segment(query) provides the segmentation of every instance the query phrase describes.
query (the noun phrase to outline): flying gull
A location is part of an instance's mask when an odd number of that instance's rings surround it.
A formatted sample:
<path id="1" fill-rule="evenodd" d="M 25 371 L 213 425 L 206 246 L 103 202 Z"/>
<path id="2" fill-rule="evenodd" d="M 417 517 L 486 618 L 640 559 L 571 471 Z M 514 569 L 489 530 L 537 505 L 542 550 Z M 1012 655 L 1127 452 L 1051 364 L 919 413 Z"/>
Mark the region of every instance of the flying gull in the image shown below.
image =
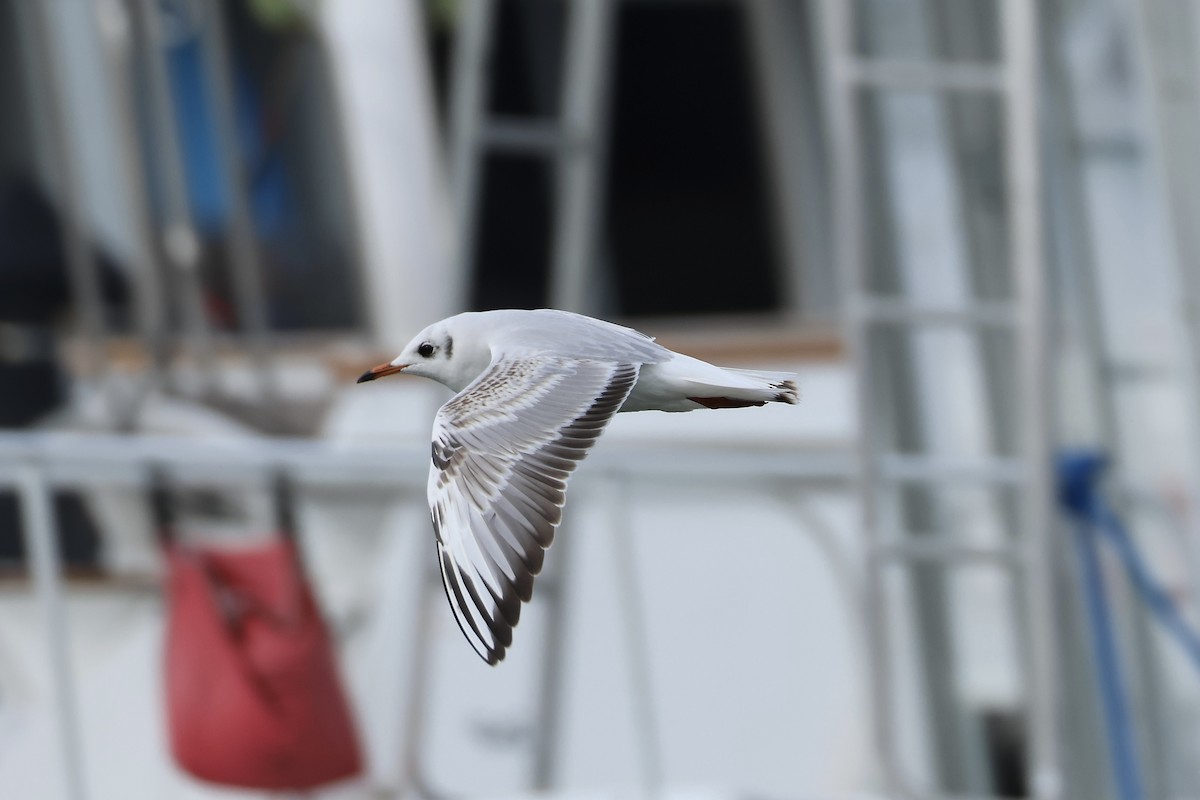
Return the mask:
<path id="1" fill-rule="evenodd" d="M 375 367 L 357 378 L 360 383 L 399 373 L 431 377 L 457 393 L 435 414 L 428 493 L 445 591 L 460 629 L 477 653 L 491 665 L 501 661 L 512 642 L 512 634 L 561 518 L 568 478 L 617 411 L 683 411 L 761 406 L 768 402 L 798 403 L 795 374 L 721 368 L 668 349 L 636 330 L 573 313 L 544 309 L 462 313 L 426 327 L 391 362 Z"/>

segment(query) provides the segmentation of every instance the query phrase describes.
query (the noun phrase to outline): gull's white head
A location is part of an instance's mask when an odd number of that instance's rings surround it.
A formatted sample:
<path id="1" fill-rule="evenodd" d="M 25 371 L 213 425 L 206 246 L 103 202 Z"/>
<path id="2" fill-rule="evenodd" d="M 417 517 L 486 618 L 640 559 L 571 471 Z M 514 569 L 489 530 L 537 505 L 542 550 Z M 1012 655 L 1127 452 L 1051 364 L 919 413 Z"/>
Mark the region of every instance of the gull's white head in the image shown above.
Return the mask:
<path id="1" fill-rule="evenodd" d="M 398 373 L 422 376 L 439 382 L 457 392 L 466 387 L 491 363 L 490 349 L 476 337 L 468 335 L 460 315 L 432 324 L 416 335 L 395 359 L 365 372 L 357 379 L 359 383 Z"/>

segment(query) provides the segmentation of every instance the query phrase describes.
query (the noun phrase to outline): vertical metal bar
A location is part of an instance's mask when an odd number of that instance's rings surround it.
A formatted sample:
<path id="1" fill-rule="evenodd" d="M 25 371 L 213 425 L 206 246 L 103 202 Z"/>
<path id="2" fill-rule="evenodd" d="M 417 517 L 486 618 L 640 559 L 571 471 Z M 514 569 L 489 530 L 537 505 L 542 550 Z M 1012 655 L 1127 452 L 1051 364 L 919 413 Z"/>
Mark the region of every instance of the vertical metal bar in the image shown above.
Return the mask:
<path id="1" fill-rule="evenodd" d="M 88 368 L 94 377 L 103 377 L 107 370 L 107 335 L 99 273 L 91 242 L 89 219 L 80 159 L 68 133 L 71 111 L 62 62 L 56 55 L 53 15 L 58 5 L 50 3 L 37 3 L 34 8 L 36 34 L 31 43 L 37 70 L 49 99 L 44 105 L 49 143 L 58 174 L 58 207 L 61 213 L 62 235 L 73 301 L 80 324 Z"/>
<path id="2" fill-rule="evenodd" d="M 107 77 L 114 94 L 115 117 L 118 125 L 118 157 L 125 179 L 123 190 L 115 193 L 119 200 L 127 204 L 127 215 L 135 224 L 134 261 L 130 264 L 136 284 L 135 299 L 139 331 L 150 360 L 151 374 L 148 388 L 160 388 L 169 366 L 169 345 L 167 332 L 166 295 L 158 265 L 142 155 L 142 139 L 136 117 L 133 87 L 133 21 L 124 0 L 92 0 L 100 38 L 109 55 L 106 62 Z M 132 426 L 139 405 L 131 402 L 126 410 L 126 427 Z"/>
<path id="3" fill-rule="evenodd" d="M 32 573 L 35 594 L 42 613 L 43 630 L 47 640 L 62 766 L 68 797 L 72 800 L 83 800 L 86 796 L 78 710 L 74 690 L 70 661 L 69 640 L 50 492 L 41 465 L 27 461 L 19 468 L 18 477 L 23 530 Z"/>
<path id="4" fill-rule="evenodd" d="M 867 290 L 863 210 L 861 202 L 860 143 L 853 64 L 853 4 L 840 0 L 823 0 L 820 6 L 822 39 L 827 73 L 826 113 L 832 157 L 831 186 L 834 215 L 834 254 L 842 284 L 845 337 L 852 356 L 859 430 L 855 458 L 860 529 L 868 559 L 863 590 L 869 661 L 874 740 L 885 788 L 910 797 L 899 764 L 892 699 L 894 691 L 883 591 L 882 561 L 876 556 L 880 542 L 878 495 L 880 484 L 876 457 L 878 432 L 875 423 L 869 330 L 859 309 Z"/>
<path id="5" fill-rule="evenodd" d="M 1200 173 L 1200 159 L 1196 157 L 1195 140 L 1200 130 L 1200 98 L 1196 80 L 1200 63 L 1196 56 L 1196 5 L 1186 0 L 1147 0 L 1124 3 L 1133 29 L 1131 39 L 1136 74 L 1144 100 L 1146 124 L 1139 131 L 1147 144 L 1149 173 L 1167 208 L 1168 251 L 1177 284 L 1179 324 L 1176 333 L 1184 404 L 1194 412 L 1200 408 L 1200 272 L 1195 268 L 1200 255 L 1200 231 L 1196 224 L 1200 209 L 1195 190 Z M 1154 648 L 1137 647 L 1136 677 L 1147 756 L 1163 768 L 1147 772 L 1150 793 L 1155 793 L 1161 772 L 1167 785 L 1171 780 L 1168 764 L 1175 753 L 1158 682 L 1163 666 Z M 1200 569 L 1200 506 L 1200 465 L 1192 457 L 1187 489 L 1189 503 L 1187 552 L 1193 592 Z M 1152 635 L 1143 609 L 1131 609 L 1135 640 L 1146 642 Z M 1193 414 L 1189 431 L 1193 445 L 1200 444 L 1200 423 Z"/>
<path id="6" fill-rule="evenodd" d="M 809 134 L 809 126 L 796 126 L 799 86 L 800 82 L 784 60 L 787 56 L 786 48 L 780 46 L 779 37 L 786 35 L 780 24 L 781 12 L 776 0 L 751 0 L 742 6 L 747 19 L 745 40 L 755 71 L 757 117 L 762 130 L 761 137 L 767 157 L 767 179 L 771 194 L 771 223 L 782 266 L 781 272 L 784 313 L 798 319 L 805 300 L 805 283 L 804 279 L 806 232 L 802 229 L 807 219 L 800 213 L 804 194 L 795 177 L 801 158 L 801 147 L 796 140 L 801 135 Z"/>
<path id="7" fill-rule="evenodd" d="M 477 228 L 476 221 L 480 208 L 479 186 L 483 164 L 479 146 L 489 93 L 488 64 L 494 27 L 495 0 L 475 0 L 459 6 L 460 14 L 455 44 L 450 117 L 450 170 L 458 235 L 455 274 L 461 288 L 456 303 L 465 308 L 469 306 L 471 279 L 473 274 Z"/>
<path id="8" fill-rule="evenodd" d="M 1196 157 L 1195 140 L 1200 124 L 1200 105 L 1196 87 L 1195 24 L 1194 3 L 1150 0 L 1125 3 L 1132 24 L 1135 66 L 1144 94 L 1150 130 L 1145 132 L 1150 169 L 1166 200 L 1170 251 L 1178 283 L 1180 307 L 1184 331 L 1181 345 L 1186 354 L 1185 391 L 1190 408 L 1200 408 L 1200 272 L 1194 268 L 1200 257 L 1200 228 L 1195 224 L 1200 211 L 1195 190 L 1196 181 L 1200 176 L 1200 161 Z M 1200 426 L 1193 425 L 1193 436 L 1200 435 Z M 1190 489 L 1194 497 L 1200 494 L 1195 484 Z"/>
<path id="9" fill-rule="evenodd" d="M 626 644 L 632 688 L 630 700 L 634 707 L 635 733 L 635 749 L 641 762 L 641 797 L 646 798 L 660 797 L 663 786 L 662 760 L 658 719 L 654 709 L 654 697 L 651 667 L 650 639 L 645 624 L 645 605 L 637 570 L 637 560 L 633 557 L 635 539 L 632 534 L 632 518 L 633 482 L 627 473 L 617 472 L 611 478 L 611 503 L 616 591 L 626 634 Z"/>
<path id="10" fill-rule="evenodd" d="M 1003 129 L 1005 95 L 979 89 L 943 93 L 936 99 L 957 205 L 954 213 L 959 230 L 961 267 L 966 301 L 973 305 L 1011 298 L 1012 287 L 1006 247 L 1001 245 L 1010 235 L 1002 207 L 987 196 L 987 187 L 1003 185 L 1005 167 Z M 951 658 L 928 659 L 924 669 L 935 682 L 930 697 L 942 700 L 954 724 L 939 738 L 940 768 L 949 785 L 961 790 L 987 791 L 992 785 L 983 732 L 973 711 L 954 690 L 945 691 L 950 673 L 937 674 L 939 661 L 956 670 L 949 612 L 950 585 L 947 574 L 939 576 L 938 607 L 943 614 L 942 636 L 936 642 Z M 986 445 L 997 453 L 1012 454 L 1017 442 L 1018 413 L 1008 388 L 1016 382 L 1016 361 L 1010 339 L 978 328 L 970 334 L 971 361 L 977 369 L 975 378 L 982 395 L 979 409 Z M 930 41 L 929 57 L 968 61 L 992 72 L 1000 89 L 1006 74 L 990 43 L 998 40 L 999 4 L 972 7 L 950 0 L 926 0 L 927 25 Z M 998 490 L 994 483 L 987 499 L 989 511 L 1011 537 L 1021 530 L 1019 493 Z M 1006 599 L 1014 621 L 1026 617 L 1023 570 L 1005 575 L 1014 589 Z M 985 142 L 1002 156 L 982 161 L 976 154 Z M 1021 628 L 1013 630 L 1016 647 L 1021 648 Z M 1006 322 L 1011 326 L 1016 321 L 1011 310 L 1006 308 Z M 945 73 L 955 69 L 952 63 L 941 68 Z M 1018 672 L 1017 681 L 1027 680 Z"/>
<path id="11" fill-rule="evenodd" d="M 367 236 L 362 203 L 351 166 L 355 155 L 349 130 L 350 102 L 346 96 L 344 81 L 337 79 L 338 70 L 334 69 L 329 86 L 332 114 L 328 122 L 333 146 L 337 151 L 337 161 L 347 171 L 345 184 L 342 188 L 348 229 L 353 232 L 348 238 L 347 255 L 356 289 L 354 315 L 360 326 L 377 335 L 381 332 L 378 320 L 374 318 L 373 309 L 368 299 L 368 275 L 367 262 L 369 246 L 365 240 Z M 329 23 L 317 25 L 316 35 L 312 42 L 316 47 L 323 63 L 334 64 L 338 60 L 337 48 L 332 44 Z M 454 280 L 462 282 L 461 276 L 455 275 Z"/>
<path id="12" fill-rule="evenodd" d="M 562 707 L 566 688 L 565 675 L 567 636 L 569 621 L 567 605 L 568 597 L 565 587 L 569 586 L 569 575 L 573 568 L 574 538 L 569 533 L 556 537 L 553 571 L 553 592 L 548 594 L 543 590 L 547 605 L 547 629 L 542 656 L 540 693 L 538 711 L 536 747 L 533 758 L 533 789 L 542 792 L 553 788 L 559 780 L 556 770 L 557 746 L 562 728 Z M 566 518 L 563 528 L 570 528 L 570 518 Z"/>
<path id="13" fill-rule="evenodd" d="M 1041 73 L 1043 101 L 1040 125 L 1045 150 L 1040 162 L 1044 169 L 1052 264 L 1047 265 L 1048 272 L 1057 273 L 1067 296 L 1075 298 L 1079 328 L 1073 338 L 1087 366 L 1087 379 L 1098 417 L 1096 435 L 1104 450 L 1120 452 L 1120 422 L 1115 403 L 1113 379 L 1106 367 L 1108 355 L 1106 331 L 1089 223 L 1079 142 L 1080 133 L 1074 99 L 1061 45 L 1066 11 L 1060 2 L 1039 3 L 1040 52 L 1043 60 Z M 1103 748 L 1103 722 L 1095 707 L 1096 687 L 1085 642 L 1076 632 L 1065 631 L 1061 641 L 1061 673 L 1081 676 L 1062 686 L 1062 709 L 1082 721 L 1072 726 L 1072 758 L 1063 764 L 1063 780 L 1075 797 L 1100 797 L 1107 791 L 1106 754 Z M 1083 617 L 1074 597 L 1067 596 L 1063 619 Z"/>
<path id="14" fill-rule="evenodd" d="M 1057 553 L 1051 491 L 1050 369 L 1039 179 L 1038 104 L 1038 46 L 1034 0 L 1009 0 L 1002 4 L 1003 47 L 1008 99 L 1005 132 L 1008 144 L 1007 179 L 1008 217 L 1012 235 L 1011 264 L 1021 321 L 1016 333 L 1019 364 L 1018 407 L 1021 413 L 1020 450 L 1027 467 L 1025 501 L 1021 509 L 1023 532 L 1036 555 L 1028 566 L 1029 660 L 1029 735 L 1031 746 L 1031 795 L 1042 800 L 1056 800 L 1063 793 L 1058 734 L 1058 719 L 1056 610 L 1053 590 Z"/>
<path id="15" fill-rule="evenodd" d="M 204 11 L 204 37 L 208 45 L 204 57 L 208 82 L 213 92 L 213 109 L 219 165 L 227 195 L 230 228 L 229 237 L 233 284 L 242 332 L 249 340 L 249 350 L 260 385 L 263 401 L 278 402 L 280 393 L 271 356 L 269 323 L 266 308 L 264 272 L 258 250 L 249 200 L 248 184 L 238 145 L 234 80 L 232 72 L 227 19 L 222 0 L 209 0 L 200 4 Z"/>
<path id="16" fill-rule="evenodd" d="M 606 129 L 602 122 L 606 117 L 616 5 L 608 0 L 580 0 L 569 5 L 565 54 L 566 61 L 560 106 L 565 146 L 560 150 L 557 182 L 556 229 L 549 296 L 553 307 L 585 313 L 596 311 L 591 281 L 597 256 L 597 230 L 600 220 L 602 190 L 600 172 L 604 158 Z M 578 141 L 586 142 L 581 147 L 570 143 Z"/>
<path id="17" fill-rule="evenodd" d="M 830 264 L 828 235 L 829 209 L 824 200 L 823 147 L 819 126 L 807 124 L 806 115 L 815 111 L 813 56 L 800 43 L 807 30 L 800 22 L 808 19 L 811 11 L 807 4 L 792 4 L 785 0 L 752 0 L 745 4 L 747 46 L 754 60 L 758 111 L 764 147 L 768 154 L 768 178 L 772 192 L 772 224 L 782 263 L 783 310 L 790 318 L 806 320 L 819 316 L 825 322 L 836 309 L 836 298 L 831 297 L 833 271 Z"/>
<path id="18" fill-rule="evenodd" d="M 144 38 L 155 148 L 162 182 L 164 219 L 161 232 L 161 249 L 174 273 L 175 280 L 168 284 L 171 288 L 182 287 L 185 325 L 210 391 L 215 387 L 215 356 L 203 298 L 203 287 L 200 275 L 200 244 L 192 220 L 177 121 L 162 41 L 162 20 L 156 0 L 135 0 L 140 23 L 138 27 Z"/>
<path id="19" fill-rule="evenodd" d="M 1067 295 L 1076 299 L 1078 319 L 1075 343 L 1083 350 L 1088 369 L 1087 379 L 1096 407 L 1098 420 L 1096 436 L 1107 451 L 1120 445 L 1120 425 L 1114 401 L 1111 371 L 1107 369 L 1107 321 L 1102 312 L 1102 296 L 1088 215 L 1080 150 L 1081 136 L 1075 110 L 1076 104 L 1064 61 L 1066 56 L 1056 41 L 1063 36 L 1065 10 L 1059 3 L 1039 3 L 1041 36 L 1043 110 L 1040 121 L 1046 151 L 1040 161 L 1045 167 L 1051 257 Z"/>
<path id="20" fill-rule="evenodd" d="M 418 602 L 416 644 L 412 649 L 412 659 L 408 723 L 404 743 L 400 796 L 411 790 L 419 797 L 438 797 L 425 775 L 423 753 L 428 737 L 423 735 L 428 715 L 427 711 L 428 699 L 431 693 L 431 670 L 430 666 L 435 638 L 434 614 L 442 609 L 443 586 L 441 577 L 431 563 L 428 568 L 422 569 L 417 579 L 421 585 Z M 424 519 L 424 508 L 421 515 Z"/>

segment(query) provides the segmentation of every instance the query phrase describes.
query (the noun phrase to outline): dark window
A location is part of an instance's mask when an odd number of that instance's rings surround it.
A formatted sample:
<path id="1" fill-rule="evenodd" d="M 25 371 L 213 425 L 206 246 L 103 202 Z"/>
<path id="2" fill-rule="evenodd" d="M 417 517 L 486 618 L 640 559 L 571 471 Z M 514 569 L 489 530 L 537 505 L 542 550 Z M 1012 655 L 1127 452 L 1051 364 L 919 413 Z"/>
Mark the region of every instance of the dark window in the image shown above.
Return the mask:
<path id="1" fill-rule="evenodd" d="M 607 295 L 599 305 L 603 313 L 626 316 L 769 311 L 780 309 L 779 259 L 771 240 L 769 198 L 743 11 L 735 2 L 699 2 L 683 4 L 621 4 L 616 22 L 607 168 L 603 179 L 605 198 L 597 264 Z M 549 157 L 494 155 L 485 157 L 475 235 L 472 302 L 475 308 L 534 307 L 548 303 L 554 228 L 554 167 Z M 499 3 L 491 61 L 489 114 L 555 119 L 562 75 L 563 5 L 511 0 Z M 434 53 L 446 53 L 444 42 Z"/>
<path id="2" fill-rule="evenodd" d="M 773 248 L 760 133 L 742 9 L 736 3 L 710 2 L 693 4 L 627 5 L 619 19 L 620 56 L 615 77 L 614 112 L 610 159 L 607 238 L 614 279 L 617 311 L 624 315 L 644 315 L 766 311 L 779 309 L 778 258 Z"/>

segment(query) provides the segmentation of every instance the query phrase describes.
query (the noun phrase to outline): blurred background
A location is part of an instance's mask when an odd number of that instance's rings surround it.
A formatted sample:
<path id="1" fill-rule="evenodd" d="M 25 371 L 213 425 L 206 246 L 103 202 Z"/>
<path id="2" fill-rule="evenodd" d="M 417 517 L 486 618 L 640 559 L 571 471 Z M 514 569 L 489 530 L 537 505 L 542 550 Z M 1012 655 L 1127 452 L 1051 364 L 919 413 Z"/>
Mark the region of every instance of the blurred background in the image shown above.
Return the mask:
<path id="1" fill-rule="evenodd" d="M 1200 798 L 1200 6 L 1175 0 L 0 0 L 0 793 L 6 798 L 514 797 L 831 798 Z M 798 371 L 802 405 L 683 415 L 620 415 L 575 479 L 561 532 L 504 664 L 484 666 L 458 632 L 440 586 L 424 489 L 432 415 L 449 394 L 433 383 L 399 378 L 355 387 L 354 377 L 393 356 L 424 325 L 466 309 L 559 307 L 634 325 L 669 347 L 724 365 Z"/>

